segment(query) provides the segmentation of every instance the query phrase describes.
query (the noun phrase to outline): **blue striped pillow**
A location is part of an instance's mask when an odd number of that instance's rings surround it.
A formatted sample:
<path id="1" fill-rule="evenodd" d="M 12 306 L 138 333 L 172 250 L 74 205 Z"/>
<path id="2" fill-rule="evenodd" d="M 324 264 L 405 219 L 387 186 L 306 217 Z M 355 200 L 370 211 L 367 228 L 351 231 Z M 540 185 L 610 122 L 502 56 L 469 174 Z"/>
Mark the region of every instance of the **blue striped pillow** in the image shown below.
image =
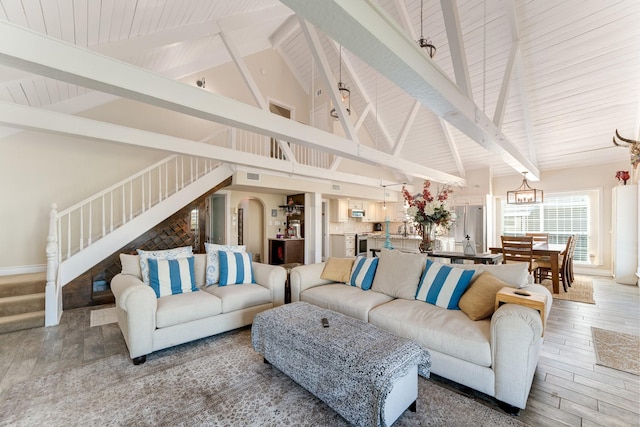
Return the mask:
<path id="1" fill-rule="evenodd" d="M 243 284 L 256 283 L 253 277 L 251 260 L 252 258 L 252 253 L 223 251 L 219 251 L 219 262 L 220 272 L 218 286 L 225 286 L 231 284 Z"/>
<path id="2" fill-rule="evenodd" d="M 423 301 L 448 309 L 455 309 L 459 310 L 458 302 L 468 287 L 475 271 L 452 267 L 439 263 L 435 263 L 430 260 L 427 260 L 425 269 L 420 280 L 415 299 Z"/>
<path id="3" fill-rule="evenodd" d="M 371 288 L 377 267 L 379 258 L 373 257 L 368 258 L 362 256 L 358 256 L 355 261 L 352 269 L 349 284 L 360 288 L 363 290 L 368 290 Z"/>
<path id="4" fill-rule="evenodd" d="M 149 284 L 158 298 L 165 296 L 198 291 L 195 283 L 194 264 L 194 257 L 190 257 L 172 260 L 167 260 L 150 258 L 147 260 L 149 268 Z"/>

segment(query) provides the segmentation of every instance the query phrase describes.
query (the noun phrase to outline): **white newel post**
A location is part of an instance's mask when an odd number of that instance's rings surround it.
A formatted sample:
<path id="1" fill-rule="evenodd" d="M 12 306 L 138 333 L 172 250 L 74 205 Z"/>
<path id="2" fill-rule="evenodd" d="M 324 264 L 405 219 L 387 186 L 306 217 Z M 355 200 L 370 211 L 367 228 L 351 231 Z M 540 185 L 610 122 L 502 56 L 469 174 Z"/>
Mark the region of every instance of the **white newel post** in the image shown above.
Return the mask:
<path id="1" fill-rule="evenodd" d="M 57 237 L 57 205 L 52 203 L 49 215 L 49 230 L 47 238 L 46 252 L 47 262 L 46 278 L 45 299 L 45 326 L 52 326 L 58 324 L 61 311 L 61 297 L 57 287 L 58 267 L 59 263 Z"/>

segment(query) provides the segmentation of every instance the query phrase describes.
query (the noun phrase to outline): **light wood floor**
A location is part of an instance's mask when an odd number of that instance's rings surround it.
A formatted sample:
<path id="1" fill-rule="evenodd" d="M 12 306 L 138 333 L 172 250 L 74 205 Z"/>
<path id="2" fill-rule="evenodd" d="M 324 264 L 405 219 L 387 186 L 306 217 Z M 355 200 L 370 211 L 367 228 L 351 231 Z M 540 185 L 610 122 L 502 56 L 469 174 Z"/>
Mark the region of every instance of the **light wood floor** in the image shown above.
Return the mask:
<path id="1" fill-rule="evenodd" d="M 597 365 L 590 330 L 591 326 L 622 332 L 640 335 L 640 292 L 639 287 L 620 285 L 602 278 L 594 278 L 595 305 L 555 300 L 547 324 L 543 349 L 526 410 L 521 411 L 518 419 L 532 426 L 640 426 L 640 377 Z M 17 382 L 85 364 L 115 354 L 126 353 L 126 347 L 117 325 L 113 324 L 89 328 L 90 311 L 99 307 L 65 311 L 60 326 L 39 328 L 0 335 L 0 403 L 9 387 Z M 99 381 L 99 372 L 95 379 Z"/>

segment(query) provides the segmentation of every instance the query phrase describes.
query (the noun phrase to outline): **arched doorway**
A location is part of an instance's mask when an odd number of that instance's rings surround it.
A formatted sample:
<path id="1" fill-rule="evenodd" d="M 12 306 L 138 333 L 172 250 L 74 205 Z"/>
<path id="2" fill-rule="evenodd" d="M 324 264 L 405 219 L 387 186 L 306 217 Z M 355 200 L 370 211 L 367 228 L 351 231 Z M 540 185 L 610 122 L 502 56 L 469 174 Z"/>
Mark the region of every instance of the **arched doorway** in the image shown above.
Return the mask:
<path id="1" fill-rule="evenodd" d="M 252 253 L 254 262 L 263 262 L 265 258 L 264 248 L 265 244 L 264 224 L 265 220 L 265 208 L 263 204 L 259 199 L 252 198 L 242 199 L 238 206 L 238 243 L 246 246 L 246 251 Z"/>

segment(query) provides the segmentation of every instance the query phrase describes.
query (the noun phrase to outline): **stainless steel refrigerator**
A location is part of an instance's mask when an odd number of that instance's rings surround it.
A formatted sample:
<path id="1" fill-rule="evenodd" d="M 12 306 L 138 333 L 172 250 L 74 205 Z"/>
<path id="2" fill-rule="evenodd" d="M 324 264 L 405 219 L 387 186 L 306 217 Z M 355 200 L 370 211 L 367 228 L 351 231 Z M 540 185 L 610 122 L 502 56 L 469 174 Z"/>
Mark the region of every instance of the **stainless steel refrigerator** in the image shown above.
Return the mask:
<path id="1" fill-rule="evenodd" d="M 464 206 L 456 206 L 454 209 L 457 219 L 448 236 L 455 238 L 456 251 L 463 251 L 465 241 L 468 234 L 470 240 L 475 241 L 476 249 L 476 253 L 483 253 L 487 251 L 486 244 L 486 215 L 484 206 L 480 205 L 468 205 Z"/>

